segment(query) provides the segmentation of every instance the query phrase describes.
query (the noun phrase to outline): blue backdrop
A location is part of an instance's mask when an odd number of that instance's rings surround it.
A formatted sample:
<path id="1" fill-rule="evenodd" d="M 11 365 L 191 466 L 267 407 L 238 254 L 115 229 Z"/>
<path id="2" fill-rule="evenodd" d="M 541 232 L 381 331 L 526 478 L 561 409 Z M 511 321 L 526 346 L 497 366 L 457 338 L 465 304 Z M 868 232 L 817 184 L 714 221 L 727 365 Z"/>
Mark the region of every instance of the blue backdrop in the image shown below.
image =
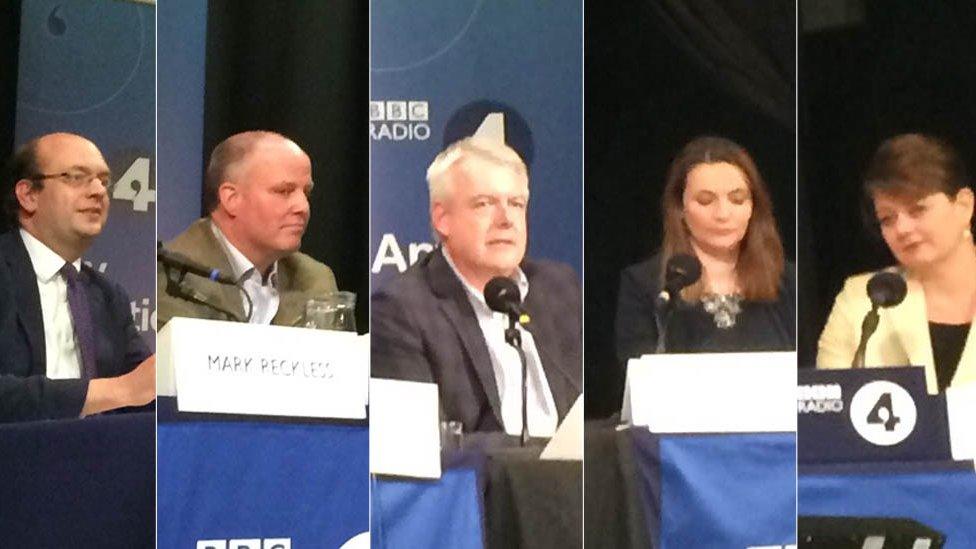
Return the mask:
<path id="1" fill-rule="evenodd" d="M 475 132 L 487 114 L 501 111 L 505 116 L 506 141 L 522 154 L 530 169 L 529 256 L 565 261 L 581 272 L 582 186 L 582 2 L 486 2 L 482 0 L 434 0 L 407 3 L 396 0 L 371 0 L 371 77 L 370 128 L 371 150 L 371 208 L 370 244 L 372 283 L 374 288 L 416 260 L 419 251 L 429 250 L 431 241 L 425 171 L 434 156 L 448 144 Z"/>
<path id="2" fill-rule="evenodd" d="M 15 141 L 20 144 L 36 136 L 57 131 L 68 131 L 88 137 L 101 149 L 118 183 L 112 192 L 108 224 L 83 260 L 124 286 L 130 295 L 135 324 L 151 347 L 155 347 L 155 169 L 154 147 L 155 125 L 155 13 L 152 5 L 112 0 L 24 0 L 22 10 Z"/>
<path id="3" fill-rule="evenodd" d="M 159 160 L 158 179 L 163 182 L 163 195 L 158 205 L 158 238 L 164 242 L 173 238 L 199 217 L 202 191 L 204 96 L 207 13 L 207 2 L 195 0 L 168 0 L 159 4 L 158 30 L 159 43 L 165 45 L 158 53 L 159 74 L 157 108 L 160 122 L 157 154 Z"/>

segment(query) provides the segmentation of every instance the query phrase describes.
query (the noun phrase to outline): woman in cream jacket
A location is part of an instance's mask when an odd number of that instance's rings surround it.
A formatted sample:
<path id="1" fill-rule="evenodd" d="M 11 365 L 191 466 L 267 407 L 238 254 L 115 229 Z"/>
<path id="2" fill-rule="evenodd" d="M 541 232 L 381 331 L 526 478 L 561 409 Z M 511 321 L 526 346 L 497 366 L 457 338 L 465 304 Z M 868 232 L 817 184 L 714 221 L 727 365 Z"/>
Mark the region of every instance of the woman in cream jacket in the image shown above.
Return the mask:
<path id="1" fill-rule="evenodd" d="M 971 228 L 974 206 L 974 195 L 959 156 L 948 144 L 929 136 L 906 133 L 883 142 L 869 164 L 864 185 L 868 218 L 878 230 L 899 264 L 898 269 L 906 278 L 908 292 L 903 302 L 896 306 L 879 310 L 879 326 L 866 346 L 865 366 L 919 366 L 925 368 L 928 392 L 943 392 L 947 387 L 976 382 L 976 335 L 971 328 L 976 311 L 976 255 Z M 849 277 L 837 298 L 820 338 L 817 365 L 823 368 L 850 368 L 861 334 L 861 322 L 871 306 L 865 287 L 872 273 Z"/>

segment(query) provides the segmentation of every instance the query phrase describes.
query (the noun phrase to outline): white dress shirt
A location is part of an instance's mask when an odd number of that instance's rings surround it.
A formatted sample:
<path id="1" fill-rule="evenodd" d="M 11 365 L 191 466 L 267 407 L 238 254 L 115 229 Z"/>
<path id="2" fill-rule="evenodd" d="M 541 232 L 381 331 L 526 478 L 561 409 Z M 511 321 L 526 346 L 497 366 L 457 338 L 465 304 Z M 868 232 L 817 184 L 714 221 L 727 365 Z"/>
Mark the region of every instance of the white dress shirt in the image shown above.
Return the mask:
<path id="1" fill-rule="evenodd" d="M 446 260 L 464 287 L 469 301 L 474 310 L 488 349 L 502 408 L 502 419 L 505 432 L 510 435 L 520 435 L 522 431 L 522 366 L 518 352 L 505 341 L 504 332 L 508 327 L 509 319 L 505 314 L 492 311 L 485 302 L 483 294 L 471 286 L 458 272 L 446 248 L 442 248 Z M 534 437 L 551 437 L 555 432 L 558 421 L 558 415 L 552 394 L 532 334 L 519 325 L 523 349 L 526 356 L 528 379 L 527 398 L 528 402 L 527 415 L 529 434 Z M 517 269 L 516 279 L 523 302 L 529 290 L 527 279 L 522 271 Z"/>
<path id="2" fill-rule="evenodd" d="M 20 234 L 28 253 L 36 276 L 41 305 L 44 333 L 46 364 L 46 377 L 52 379 L 76 379 L 81 377 L 80 347 L 77 343 L 67 296 L 67 283 L 60 271 L 67 262 L 39 240 L 22 228 Z M 80 271 L 81 259 L 73 262 L 75 269 Z"/>
<path id="3" fill-rule="evenodd" d="M 274 263 L 267 278 L 263 278 L 261 274 L 247 257 L 229 242 L 217 225 L 211 222 L 211 227 L 216 238 L 223 248 L 234 271 L 235 278 L 242 286 L 253 302 L 253 310 L 249 323 L 269 325 L 277 313 L 280 301 L 280 297 L 277 285 L 277 262 Z M 248 308 L 247 298 L 241 295 L 242 305 L 246 314 Z"/>

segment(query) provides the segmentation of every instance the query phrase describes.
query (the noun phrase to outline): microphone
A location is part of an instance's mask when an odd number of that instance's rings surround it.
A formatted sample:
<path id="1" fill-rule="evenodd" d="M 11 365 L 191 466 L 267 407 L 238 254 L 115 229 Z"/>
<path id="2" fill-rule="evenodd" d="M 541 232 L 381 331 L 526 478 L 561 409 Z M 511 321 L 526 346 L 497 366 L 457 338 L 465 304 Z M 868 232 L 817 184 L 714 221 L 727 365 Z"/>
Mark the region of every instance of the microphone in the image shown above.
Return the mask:
<path id="1" fill-rule="evenodd" d="M 507 314 L 510 318 L 523 325 L 530 323 L 530 318 L 522 306 L 520 291 L 515 281 L 507 277 L 494 277 L 485 285 L 484 296 L 486 303 L 491 310 Z"/>
<path id="2" fill-rule="evenodd" d="M 852 362 L 852 368 L 861 368 L 865 366 L 866 344 L 876 330 L 879 322 L 878 309 L 896 306 L 903 301 L 907 293 L 907 285 L 904 279 L 900 274 L 888 271 L 882 271 L 873 275 L 869 280 L 867 286 L 867 293 L 872 305 L 871 309 L 865 316 L 862 322 L 862 330 L 861 337 Z"/>
<path id="3" fill-rule="evenodd" d="M 907 293 L 907 285 L 903 277 L 894 272 L 886 271 L 881 271 L 872 276 L 869 280 L 867 286 L 867 292 L 873 307 L 880 307 L 887 308 L 897 305 L 902 302 Z"/>
<path id="4" fill-rule="evenodd" d="M 237 285 L 237 281 L 229 275 L 223 273 L 218 269 L 207 267 L 189 258 L 182 254 L 167 249 L 163 247 L 161 242 L 158 242 L 157 249 L 157 260 L 168 266 L 176 269 L 184 273 L 189 273 L 209 279 L 222 284 Z"/>
<path id="5" fill-rule="evenodd" d="M 666 306 L 677 297 L 682 289 L 695 283 L 700 279 L 702 271 L 702 264 L 694 255 L 686 254 L 677 254 L 668 259 L 665 269 L 665 281 L 664 288 L 658 295 L 656 301 L 659 308 Z"/>
<path id="6" fill-rule="evenodd" d="M 528 419 L 528 365 L 517 324 L 526 324 L 531 320 L 522 307 L 520 291 L 515 281 L 507 277 L 494 277 L 486 285 L 483 292 L 486 303 L 491 310 L 506 314 L 509 318 L 509 326 L 504 332 L 506 343 L 512 346 L 517 352 L 520 359 L 522 380 L 521 385 L 521 414 L 522 422 L 521 445 L 525 447 L 529 440 Z"/>

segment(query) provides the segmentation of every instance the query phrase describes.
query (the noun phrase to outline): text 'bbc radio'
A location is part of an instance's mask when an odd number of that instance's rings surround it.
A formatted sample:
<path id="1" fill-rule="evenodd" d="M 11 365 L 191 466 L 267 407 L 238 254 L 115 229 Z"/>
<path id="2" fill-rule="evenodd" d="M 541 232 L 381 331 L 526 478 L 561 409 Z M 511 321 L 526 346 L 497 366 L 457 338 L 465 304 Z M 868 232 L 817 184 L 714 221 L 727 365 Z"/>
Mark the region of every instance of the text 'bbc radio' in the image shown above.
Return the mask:
<path id="1" fill-rule="evenodd" d="M 379 141 L 425 141 L 430 138 L 431 132 L 429 123 L 430 115 L 429 105 L 428 101 L 412 100 L 388 100 L 384 101 L 369 101 L 370 135 L 371 139 Z"/>

